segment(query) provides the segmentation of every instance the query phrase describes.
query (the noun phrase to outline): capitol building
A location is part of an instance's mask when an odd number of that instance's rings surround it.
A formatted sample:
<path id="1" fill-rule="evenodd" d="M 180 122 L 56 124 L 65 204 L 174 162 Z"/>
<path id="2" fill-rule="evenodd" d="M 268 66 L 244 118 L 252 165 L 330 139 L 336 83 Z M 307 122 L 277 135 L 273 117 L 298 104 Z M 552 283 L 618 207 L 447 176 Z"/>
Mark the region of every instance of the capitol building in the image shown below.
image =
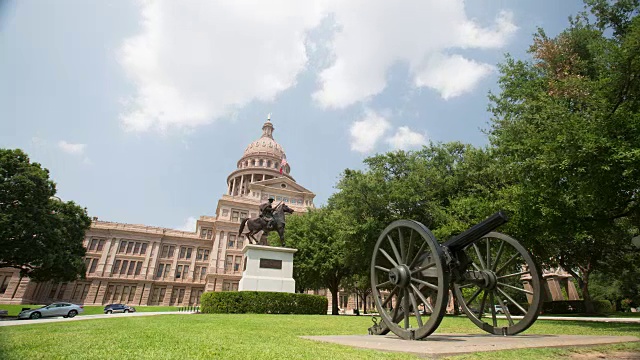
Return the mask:
<path id="1" fill-rule="evenodd" d="M 290 166 L 281 160 L 286 157 L 283 147 L 273 139 L 274 125 L 268 120 L 262 125 L 262 136 L 250 143 L 227 178 L 227 191 L 218 201 L 215 216 L 200 216 L 193 232 L 141 225 L 111 222 L 94 219 L 83 243 L 87 250 L 85 261 L 87 268 L 86 279 L 67 283 L 35 282 L 19 276 L 18 270 L 0 269 L 0 303 L 27 304 L 45 304 L 57 301 L 65 301 L 88 305 L 100 305 L 114 303 L 123 303 L 132 305 L 197 306 L 204 291 L 237 291 L 243 268 L 242 249 L 248 240 L 243 236 L 238 236 L 240 223 L 244 218 L 257 216 L 259 205 L 273 195 L 276 202 L 282 201 L 298 213 L 303 213 L 313 207 L 315 194 L 298 184 L 290 174 Z"/>

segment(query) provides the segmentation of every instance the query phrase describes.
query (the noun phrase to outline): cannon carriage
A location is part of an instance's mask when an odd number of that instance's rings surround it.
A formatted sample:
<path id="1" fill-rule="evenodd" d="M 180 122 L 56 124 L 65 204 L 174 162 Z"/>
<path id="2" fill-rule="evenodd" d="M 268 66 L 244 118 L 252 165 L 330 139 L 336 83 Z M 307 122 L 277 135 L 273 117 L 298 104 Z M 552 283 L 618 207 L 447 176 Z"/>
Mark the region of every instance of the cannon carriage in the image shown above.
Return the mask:
<path id="1" fill-rule="evenodd" d="M 404 339 L 412 340 L 425 338 L 435 331 L 444 317 L 451 289 L 461 309 L 472 322 L 485 331 L 497 335 L 515 335 L 529 328 L 535 321 L 538 315 L 542 299 L 541 281 L 537 267 L 528 251 L 513 238 L 493 231 L 508 220 L 504 213 L 498 212 L 482 222 L 441 244 L 437 240 L 430 230 L 415 220 L 395 220 L 380 235 L 374 248 L 370 269 L 372 294 L 382 321 L 369 328 L 369 334 L 384 335 L 390 331 Z"/>

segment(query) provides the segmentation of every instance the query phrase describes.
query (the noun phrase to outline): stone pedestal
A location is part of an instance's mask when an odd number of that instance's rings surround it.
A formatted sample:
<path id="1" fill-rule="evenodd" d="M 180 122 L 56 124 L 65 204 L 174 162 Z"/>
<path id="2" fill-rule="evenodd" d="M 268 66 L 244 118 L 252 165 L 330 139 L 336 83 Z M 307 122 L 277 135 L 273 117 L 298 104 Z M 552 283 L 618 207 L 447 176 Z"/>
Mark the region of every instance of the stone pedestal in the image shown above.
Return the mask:
<path id="1" fill-rule="evenodd" d="M 238 291 L 266 291 L 295 293 L 295 282 L 293 278 L 293 254 L 298 250 L 288 248 L 276 247 L 248 244 L 243 248 L 244 260 L 244 267 L 242 277 L 239 283 Z"/>

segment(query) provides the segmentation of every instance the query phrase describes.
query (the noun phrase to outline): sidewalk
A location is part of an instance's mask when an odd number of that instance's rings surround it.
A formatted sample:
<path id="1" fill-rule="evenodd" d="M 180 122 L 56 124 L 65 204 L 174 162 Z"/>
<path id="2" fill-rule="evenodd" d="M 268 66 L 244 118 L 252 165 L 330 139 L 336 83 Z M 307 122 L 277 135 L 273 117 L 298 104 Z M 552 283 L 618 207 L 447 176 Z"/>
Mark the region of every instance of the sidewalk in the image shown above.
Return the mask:
<path id="1" fill-rule="evenodd" d="M 9 326 L 28 325 L 58 322 L 80 321 L 84 320 L 114 318 L 148 316 L 181 314 L 192 314 L 196 312 L 182 312 L 174 311 L 172 312 L 137 312 L 131 313 L 109 314 L 102 314 L 78 316 L 71 318 L 53 317 L 34 320 L 27 319 L 21 320 L 10 320 L 0 321 L 0 327 L 5 326 Z"/>

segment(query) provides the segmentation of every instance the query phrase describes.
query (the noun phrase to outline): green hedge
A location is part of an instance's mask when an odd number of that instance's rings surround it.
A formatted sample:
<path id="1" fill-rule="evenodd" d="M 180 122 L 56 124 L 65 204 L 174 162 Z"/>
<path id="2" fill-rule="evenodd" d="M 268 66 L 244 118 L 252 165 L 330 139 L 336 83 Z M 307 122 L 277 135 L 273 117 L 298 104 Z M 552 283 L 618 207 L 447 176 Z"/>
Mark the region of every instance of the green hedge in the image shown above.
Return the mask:
<path id="1" fill-rule="evenodd" d="M 245 313 L 278 314 L 326 314 L 328 307 L 328 299 L 323 296 L 305 294 L 273 292 L 241 291 L 232 291 L 228 292 L 207 292 L 202 295 L 200 304 L 202 313 Z"/>
<path id="2" fill-rule="evenodd" d="M 586 313 L 586 308 L 583 300 L 566 300 L 564 301 L 558 301 L 544 302 L 542 310 L 543 314 L 575 314 Z M 596 313 L 610 313 L 615 311 L 611 303 L 607 300 L 600 300 L 592 302 Z"/>

